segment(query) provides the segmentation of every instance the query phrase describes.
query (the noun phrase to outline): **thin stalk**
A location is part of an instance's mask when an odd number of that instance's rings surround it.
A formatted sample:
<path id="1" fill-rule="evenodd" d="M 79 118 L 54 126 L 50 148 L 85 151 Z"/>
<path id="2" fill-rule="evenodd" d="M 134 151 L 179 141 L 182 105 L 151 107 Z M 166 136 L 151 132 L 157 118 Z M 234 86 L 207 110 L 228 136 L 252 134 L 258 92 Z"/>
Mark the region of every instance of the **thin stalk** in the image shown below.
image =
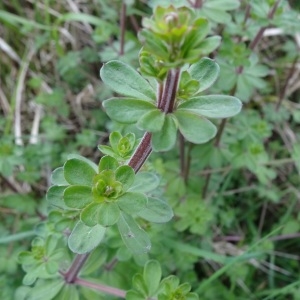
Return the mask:
<path id="1" fill-rule="evenodd" d="M 288 84 L 291 78 L 294 74 L 297 69 L 297 64 L 299 57 L 299 55 L 297 55 L 294 60 L 292 65 L 291 69 L 290 69 L 283 86 L 280 93 L 279 92 L 279 97 L 275 110 L 277 113 L 285 97 L 288 86 Z"/>
<path id="2" fill-rule="evenodd" d="M 121 11 L 120 16 L 120 49 L 119 54 L 122 56 L 124 53 L 125 35 L 126 21 L 126 5 L 124 1 L 122 1 Z"/>
<path id="3" fill-rule="evenodd" d="M 130 18 L 129 16 L 132 25 L 134 29 L 137 33 L 140 31 L 140 27 L 136 18 L 134 15 L 130 15 Z"/>
<path id="4" fill-rule="evenodd" d="M 80 254 L 76 255 L 69 269 L 63 276 L 65 280 L 65 282 L 69 283 L 73 283 L 76 281 L 78 274 L 86 261 L 88 258 L 90 253 L 85 253 L 87 254 Z"/>
<path id="5" fill-rule="evenodd" d="M 264 31 L 268 28 L 266 27 L 262 27 L 257 33 L 256 35 L 250 44 L 249 47 L 250 50 L 254 50 L 262 38 L 263 36 Z M 281 0 L 277 0 L 268 14 L 268 18 L 269 20 L 273 19 L 274 16 L 279 4 L 280 4 Z"/>
<path id="6" fill-rule="evenodd" d="M 81 286 L 84 286 L 89 288 L 98 290 L 107 294 L 109 294 L 115 296 L 120 297 L 125 299 L 126 293 L 126 291 L 108 286 L 97 283 L 94 283 L 83 279 L 77 278 L 76 279 L 74 283 L 75 283 Z"/>

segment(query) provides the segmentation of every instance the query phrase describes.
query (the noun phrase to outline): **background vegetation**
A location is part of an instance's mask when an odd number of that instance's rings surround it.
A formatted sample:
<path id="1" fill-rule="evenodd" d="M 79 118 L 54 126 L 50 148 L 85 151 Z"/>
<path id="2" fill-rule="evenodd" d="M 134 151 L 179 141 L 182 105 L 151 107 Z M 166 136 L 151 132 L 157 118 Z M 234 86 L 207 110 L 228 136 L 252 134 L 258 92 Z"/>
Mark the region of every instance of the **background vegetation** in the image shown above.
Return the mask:
<path id="1" fill-rule="evenodd" d="M 29 250 L 32 238 L 44 231 L 43 225 L 48 216 L 45 194 L 50 185 L 51 171 L 62 165 L 69 153 L 77 153 L 97 162 L 102 155 L 96 145 L 107 143 L 110 130 L 117 130 L 123 133 L 134 132 L 139 138 L 143 134 L 133 126 L 123 125 L 109 120 L 102 107 L 102 102 L 114 93 L 100 81 L 99 70 L 103 63 L 117 58 L 137 68 L 139 51 L 141 44 L 137 37 L 143 17 L 151 15 L 156 5 L 187 5 L 212 21 L 211 33 L 223 36 L 221 45 L 211 56 L 221 66 L 220 77 L 210 91 L 238 96 L 244 103 L 242 112 L 234 118 L 217 123 L 219 130 L 214 141 L 201 145 L 178 142 L 178 146 L 170 152 L 153 154 L 146 167 L 157 172 L 162 179 L 157 193 L 163 194 L 173 207 L 175 218 L 165 225 L 152 225 L 147 228 L 153 244 L 149 257 L 160 261 L 164 277 L 174 273 L 183 282 L 189 282 L 202 299 L 300 299 L 299 257 L 300 241 L 300 179 L 300 141 L 299 137 L 300 117 L 300 30 L 299 5 L 297 1 L 253 0 L 160 1 L 72 0 L 57 1 L 47 0 L 2 0 L 0 4 L 0 132 L 0 299 L 13 299 L 17 288 L 21 288 L 25 273 L 18 261 L 20 251 Z M 132 275 L 141 271 L 143 263 L 130 256 L 111 236 L 103 248 L 98 248 L 99 255 L 89 273 L 101 283 L 127 290 L 131 288 Z M 114 299 L 105 293 L 83 290 L 80 299 Z"/>

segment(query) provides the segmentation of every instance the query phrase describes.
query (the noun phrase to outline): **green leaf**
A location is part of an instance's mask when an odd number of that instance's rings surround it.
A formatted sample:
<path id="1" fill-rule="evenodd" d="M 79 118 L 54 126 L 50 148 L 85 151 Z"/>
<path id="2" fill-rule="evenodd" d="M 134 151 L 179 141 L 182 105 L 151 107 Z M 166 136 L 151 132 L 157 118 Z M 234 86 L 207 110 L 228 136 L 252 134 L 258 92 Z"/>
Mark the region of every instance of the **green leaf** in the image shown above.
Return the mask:
<path id="1" fill-rule="evenodd" d="M 145 282 L 148 289 L 148 295 L 150 296 L 154 295 L 157 290 L 158 289 L 162 274 L 161 268 L 159 262 L 154 260 L 151 260 L 147 262 L 144 268 L 143 277 Z"/>
<path id="2" fill-rule="evenodd" d="M 68 183 L 74 185 L 79 185 L 92 186 L 92 181 L 96 173 L 95 169 L 90 166 L 89 164 L 82 160 L 73 158 L 67 161 L 64 165 L 64 176 Z"/>
<path id="3" fill-rule="evenodd" d="M 93 199 L 91 187 L 87 186 L 70 186 L 65 189 L 63 197 L 64 201 L 67 206 L 72 208 L 81 209 L 93 201 Z"/>
<path id="4" fill-rule="evenodd" d="M 156 99 L 156 95 L 150 84 L 136 71 L 131 67 L 127 65 L 120 61 L 110 61 L 102 66 L 100 73 L 101 78 L 105 84 L 111 88 L 114 91 L 122 95 L 148 101 L 152 101 Z"/>
<path id="5" fill-rule="evenodd" d="M 120 215 L 120 210 L 117 204 L 112 202 L 108 203 L 104 203 L 98 206 L 98 223 L 106 227 L 114 225 L 119 219 Z"/>
<path id="6" fill-rule="evenodd" d="M 143 277 L 142 274 L 139 273 L 135 275 L 134 276 L 132 280 L 132 284 L 134 289 L 140 293 L 140 294 L 144 296 L 143 300 L 144 299 L 148 299 L 145 297 L 148 296 L 147 286 L 146 285 Z"/>
<path id="7" fill-rule="evenodd" d="M 49 204 L 56 207 L 64 209 L 68 209 L 67 208 L 64 202 L 63 197 L 64 192 L 67 187 L 68 186 L 52 186 L 48 189 L 47 193 L 46 198 Z"/>
<path id="8" fill-rule="evenodd" d="M 179 105 L 177 111 L 187 111 L 204 116 L 210 118 L 226 118 L 231 117 L 239 113 L 241 109 L 242 105 L 241 101 L 237 98 L 232 96 L 220 95 L 209 95 L 207 96 L 202 96 L 194 97 L 187 101 L 186 101 Z"/>
<path id="9" fill-rule="evenodd" d="M 56 169 L 52 172 L 51 178 L 51 182 L 53 185 L 60 186 L 64 186 L 68 185 L 68 183 L 65 179 L 64 174 L 64 168 L 62 167 L 60 167 Z"/>
<path id="10" fill-rule="evenodd" d="M 126 193 L 119 197 L 117 201 L 117 203 L 122 211 L 123 211 L 128 214 L 134 214 L 138 213 L 146 207 L 147 203 L 147 198 L 144 194 L 132 192 L 126 192 Z"/>
<path id="11" fill-rule="evenodd" d="M 150 198 L 149 196 L 147 205 L 145 209 L 141 210 L 138 214 L 138 216 L 150 222 L 159 223 L 164 223 L 170 221 L 174 215 L 171 207 L 164 201 L 157 198 L 151 197 Z"/>
<path id="12" fill-rule="evenodd" d="M 117 224 L 120 234 L 124 243 L 132 252 L 137 254 L 142 253 L 148 252 L 149 251 L 151 247 L 151 243 L 149 237 L 146 232 L 142 229 L 140 227 L 131 216 L 123 213 L 122 212 L 119 220 Z"/>
<path id="13" fill-rule="evenodd" d="M 178 121 L 180 131 L 185 138 L 187 140 L 193 143 L 198 144 L 205 143 L 211 139 L 216 135 L 217 130 L 214 124 L 213 124 L 208 120 L 202 117 L 190 112 L 179 110 L 175 111 L 175 115 Z"/>
<path id="14" fill-rule="evenodd" d="M 208 7 L 213 9 L 217 9 L 221 10 L 226 11 L 237 9 L 240 5 L 240 2 L 237 0 L 211 0 L 205 3 L 205 7 Z"/>
<path id="15" fill-rule="evenodd" d="M 199 55 L 199 50 L 201 53 L 201 55 L 207 55 L 214 51 L 217 47 L 219 47 L 221 41 L 221 37 L 219 36 L 213 36 L 207 38 L 200 43 L 195 50 L 192 50 L 191 53 L 192 54 L 195 56 Z"/>
<path id="16" fill-rule="evenodd" d="M 151 103 L 146 101 L 128 98 L 111 98 L 103 102 L 104 109 L 105 107 L 106 112 L 110 118 L 121 123 L 131 124 L 136 122 L 146 113 L 150 110 L 155 109 L 155 105 Z"/>
<path id="17" fill-rule="evenodd" d="M 160 179 L 156 174 L 148 172 L 138 172 L 135 177 L 134 183 L 132 185 L 129 190 L 130 191 L 138 192 L 142 193 L 146 193 L 151 191 L 158 187 L 159 183 L 160 183 Z"/>
<path id="18" fill-rule="evenodd" d="M 177 135 L 177 128 L 174 120 L 170 114 L 166 115 L 164 124 L 161 130 L 161 131 L 153 133 L 152 138 L 152 147 L 154 151 L 167 151 L 173 148 L 175 144 Z"/>
<path id="19" fill-rule="evenodd" d="M 76 285 L 71 284 L 67 284 L 67 286 L 66 284 L 57 296 L 56 296 L 55 300 L 64 300 L 69 299 L 76 300 L 80 300 L 79 296 L 79 292 L 76 286 Z"/>
<path id="20" fill-rule="evenodd" d="M 115 131 L 111 133 L 109 137 L 109 141 L 112 148 L 115 152 L 117 152 L 119 143 L 122 137 L 121 133 Z"/>
<path id="21" fill-rule="evenodd" d="M 98 210 L 101 205 L 101 203 L 94 202 L 90 204 L 83 209 L 80 216 L 83 223 L 87 226 L 92 227 L 98 224 L 98 216 L 99 212 Z"/>
<path id="22" fill-rule="evenodd" d="M 110 156 L 107 155 L 102 157 L 99 163 L 99 170 L 100 172 L 104 170 L 116 170 L 119 166 L 119 165 L 118 161 L 114 158 Z"/>
<path id="23" fill-rule="evenodd" d="M 188 71 L 193 79 L 194 79 L 200 82 L 200 87 L 198 91 L 197 90 L 198 93 L 203 91 L 212 86 L 218 77 L 220 69 L 218 64 L 214 61 L 208 58 L 202 58 L 198 63 L 192 64 Z"/>
<path id="24" fill-rule="evenodd" d="M 59 292 L 65 284 L 62 278 L 58 279 L 52 280 L 39 280 L 35 286 L 33 287 L 27 295 L 26 299 L 31 300 L 48 300 L 55 299 L 55 297 Z"/>
<path id="25" fill-rule="evenodd" d="M 85 225 L 82 221 L 78 221 L 78 222 L 75 226 L 68 240 L 68 245 L 71 250 L 72 251 L 78 254 L 82 254 L 87 253 L 91 251 L 100 244 L 105 234 L 105 227 L 102 226 L 98 224 L 92 227 L 89 227 Z"/>
<path id="26" fill-rule="evenodd" d="M 131 290 L 127 292 L 126 295 L 126 300 L 145 300 L 145 297 L 143 296 L 139 293 L 135 291 Z"/>
<path id="27" fill-rule="evenodd" d="M 68 156 L 68 160 L 73 159 L 77 159 L 87 163 L 89 165 L 97 172 L 98 168 L 98 166 L 92 161 L 80 155 L 76 154 L 69 154 Z"/>
<path id="28" fill-rule="evenodd" d="M 159 109 L 154 109 L 144 114 L 139 120 L 137 124 L 137 127 L 140 129 L 150 132 L 156 132 L 161 130 L 164 123 L 165 117 L 165 113 L 164 113 Z"/>
<path id="29" fill-rule="evenodd" d="M 123 191 L 127 191 L 132 184 L 133 184 L 135 177 L 135 173 L 133 169 L 129 166 L 127 165 L 123 165 L 125 166 L 121 166 L 116 170 L 115 175 L 116 180 L 122 183 L 123 187 Z"/>

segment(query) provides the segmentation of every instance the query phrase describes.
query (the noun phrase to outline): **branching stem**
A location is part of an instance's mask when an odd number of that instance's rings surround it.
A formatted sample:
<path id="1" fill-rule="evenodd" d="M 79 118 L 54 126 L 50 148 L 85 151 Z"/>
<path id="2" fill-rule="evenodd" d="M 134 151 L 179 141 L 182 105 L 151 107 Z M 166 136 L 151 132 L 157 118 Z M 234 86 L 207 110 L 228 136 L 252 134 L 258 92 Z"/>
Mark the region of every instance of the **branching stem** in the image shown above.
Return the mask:
<path id="1" fill-rule="evenodd" d="M 168 73 L 167 78 L 165 84 L 160 86 L 157 98 L 158 107 L 165 113 L 171 112 L 173 111 L 176 95 L 180 73 L 180 69 L 171 69 Z M 80 271 L 87 259 L 90 253 L 88 253 L 81 255 L 77 255 L 72 263 L 72 264 L 67 272 L 62 274 L 64 278 L 67 283 L 75 283 L 87 286 L 87 283 L 91 288 L 91 284 L 92 285 L 99 290 L 105 291 L 109 290 L 112 295 L 112 291 L 116 291 L 118 290 L 110 287 L 105 287 L 105 290 L 102 286 L 95 283 L 90 283 L 77 277 Z M 151 153 L 152 152 L 151 139 L 152 133 L 146 132 L 143 137 L 132 156 L 129 160 L 128 165 L 134 169 L 135 173 L 137 173 L 143 165 Z M 121 291 L 122 297 L 125 295 L 123 290 Z"/>

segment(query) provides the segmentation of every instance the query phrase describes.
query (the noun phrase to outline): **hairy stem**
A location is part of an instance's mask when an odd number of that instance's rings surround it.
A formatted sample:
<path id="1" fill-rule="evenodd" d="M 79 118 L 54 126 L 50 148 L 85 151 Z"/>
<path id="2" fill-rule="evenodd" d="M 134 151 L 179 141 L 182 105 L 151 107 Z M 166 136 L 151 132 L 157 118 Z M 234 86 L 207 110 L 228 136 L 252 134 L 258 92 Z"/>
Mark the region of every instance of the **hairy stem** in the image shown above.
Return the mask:
<path id="1" fill-rule="evenodd" d="M 180 73 L 180 69 L 170 69 L 167 75 L 166 81 L 164 87 L 161 101 L 158 104 L 158 108 L 160 108 L 163 112 L 167 113 L 171 113 L 173 111 L 175 102 L 177 89 L 179 80 Z"/>
<path id="2" fill-rule="evenodd" d="M 90 253 L 85 253 L 87 254 L 80 254 L 76 255 L 68 271 L 64 274 L 63 273 L 64 278 L 67 283 L 73 283 L 76 281 L 78 274 L 86 261 L 88 258 Z"/>
<path id="3" fill-rule="evenodd" d="M 143 137 L 140 143 L 136 149 L 133 155 L 130 160 L 129 159 L 128 165 L 134 169 L 135 173 L 137 173 L 145 162 L 151 153 L 152 152 L 151 141 L 151 133 L 147 132 L 146 132 Z"/>
<path id="4" fill-rule="evenodd" d="M 123 298 L 125 298 L 126 294 L 126 291 L 108 286 L 97 283 L 94 283 L 89 281 L 83 280 L 85 279 L 76 278 L 75 283 L 81 286 L 84 286 L 89 288 L 98 290 L 107 294 Z"/>

